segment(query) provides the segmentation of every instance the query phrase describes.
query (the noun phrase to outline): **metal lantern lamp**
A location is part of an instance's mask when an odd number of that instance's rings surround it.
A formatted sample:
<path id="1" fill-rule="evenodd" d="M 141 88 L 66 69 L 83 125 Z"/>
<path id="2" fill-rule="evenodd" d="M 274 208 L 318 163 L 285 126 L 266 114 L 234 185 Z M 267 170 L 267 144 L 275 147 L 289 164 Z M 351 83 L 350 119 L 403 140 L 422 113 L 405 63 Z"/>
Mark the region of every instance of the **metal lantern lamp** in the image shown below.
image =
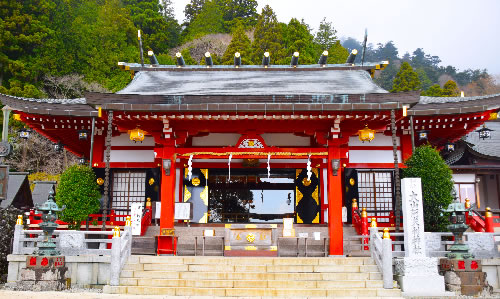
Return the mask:
<path id="1" fill-rule="evenodd" d="M 78 137 L 80 141 L 86 141 L 88 138 L 88 131 L 86 130 L 79 130 L 78 133 Z"/>
<path id="2" fill-rule="evenodd" d="M 61 153 L 63 151 L 64 147 L 64 145 L 59 141 L 58 143 L 54 144 L 54 149 L 57 153 Z"/>
<path id="3" fill-rule="evenodd" d="M 23 128 L 18 131 L 18 134 L 21 139 L 25 139 L 25 140 L 29 139 L 31 131 L 32 130 L 25 128 Z"/>
<path id="4" fill-rule="evenodd" d="M 80 165 L 84 165 L 86 162 L 86 158 L 84 157 L 80 157 L 78 160 L 78 162 Z"/>
<path id="5" fill-rule="evenodd" d="M 466 259 L 474 257 L 469 253 L 469 249 L 468 245 L 464 241 L 463 234 L 469 227 L 466 223 L 466 212 L 469 212 L 471 208 L 467 208 L 464 203 L 460 203 L 455 197 L 455 201 L 450 204 L 446 209 L 442 209 L 442 213 L 443 212 L 449 213 L 449 220 L 451 224 L 446 227 L 453 233 L 455 241 L 453 245 L 451 245 L 449 249 L 451 251 L 447 255 L 448 258 L 453 259 Z"/>
<path id="6" fill-rule="evenodd" d="M 456 151 L 455 150 L 455 145 L 452 143 L 446 143 L 444 147 L 445 151 L 450 152 Z"/>
<path id="7" fill-rule="evenodd" d="M 422 131 L 417 131 L 418 136 L 418 140 L 420 141 L 424 141 L 428 140 L 428 133 L 430 133 L 426 130 L 420 130 Z"/>
<path id="8" fill-rule="evenodd" d="M 371 142 L 375 137 L 375 130 L 369 129 L 367 124 L 364 129 L 358 130 L 358 139 L 364 143 L 366 141 Z"/>
<path id="9" fill-rule="evenodd" d="M 141 128 L 136 128 L 136 129 L 129 131 L 130 140 L 134 141 L 135 142 L 141 142 L 144 140 L 146 132 L 140 129 Z"/>
<path id="10" fill-rule="evenodd" d="M 495 131 L 486 127 L 486 124 L 483 124 L 483 127 L 480 129 L 475 131 L 479 134 L 479 138 L 483 140 L 486 139 L 490 139 L 491 137 L 491 131 Z"/>

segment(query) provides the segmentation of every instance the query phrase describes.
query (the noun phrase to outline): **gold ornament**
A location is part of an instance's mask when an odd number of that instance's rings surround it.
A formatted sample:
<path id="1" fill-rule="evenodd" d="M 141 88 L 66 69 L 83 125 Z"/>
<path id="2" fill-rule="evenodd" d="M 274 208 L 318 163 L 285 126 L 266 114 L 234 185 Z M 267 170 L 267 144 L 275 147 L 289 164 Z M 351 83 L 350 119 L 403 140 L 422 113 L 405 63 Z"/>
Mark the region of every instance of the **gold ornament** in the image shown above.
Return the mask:
<path id="1" fill-rule="evenodd" d="M 371 142 L 375 137 L 375 130 L 369 129 L 367 125 L 365 125 L 365 128 L 360 130 L 358 130 L 358 139 L 364 143 L 366 141 Z"/>
<path id="2" fill-rule="evenodd" d="M 371 220 L 370 227 L 377 227 L 377 224 L 376 219 L 374 216 Z"/>
<path id="3" fill-rule="evenodd" d="M 154 178 L 150 178 L 148 182 L 150 184 L 148 185 L 153 185 L 155 181 Z"/>
<path id="4" fill-rule="evenodd" d="M 151 199 L 150 197 L 147 198 L 146 207 L 151 207 L 152 206 Z"/>
<path id="5" fill-rule="evenodd" d="M 16 216 L 18 217 L 16 223 L 16 225 L 23 225 L 23 216 L 21 215 Z"/>
<path id="6" fill-rule="evenodd" d="M 248 242 L 252 243 L 254 242 L 256 237 L 255 234 L 251 233 L 249 233 L 246 238 Z"/>
<path id="7" fill-rule="evenodd" d="M 97 184 L 99 185 L 103 185 L 104 181 L 104 179 L 100 178 L 97 179 Z"/>
<path id="8" fill-rule="evenodd" d="M 120 228 L 117 226 L 115 226 L 113 232 L 113 238 L 119 238 L 120 236 Z"/>
<path id="9" fill-rule="evenodd" d="M 127 133 L 129 133 L 130 140 L 134 141 L 135 142 L 141 142 L 144 140 L 146 132 L 138 128 L 131 130 Z"/>
<path id="10" fill-rule="evenodd" d="M 357 202 L 356 198 L 353 198 L 352 201 L 352 207 L 354 208 L 358 208 L 357 203 Z"/>
<path id="11" fill-rule="evenodd" d="M 199 186 L 201 182 L 199 178 L 195 177 L 192 179 L 192 185 L 195 186 Z"/>
<path id="12" fill-rule="evenodd" d="M 350 178 L 349 182 L 351 186 L 354 186 L 355 185 L 355 181 L 354 178 Z"/>
<path id="13" fill-rule="evenodd" d="M 131 216 L 127 216 L 126 218 L 125 225 L 126 226 L 131 226 Z"/>
<path id="14" fill-rule="evenodd" d="M 302 181 L 303 185 L 306 186 L 306 187 L 310 185 L 312 181 L 307 179 L 308 178 L 304 178 Z"/>
<path id="15" fill-rule="evenodd" d="M 383 239 L 390 239 L 389 228 L 384 228 L 383 233 Z"/>

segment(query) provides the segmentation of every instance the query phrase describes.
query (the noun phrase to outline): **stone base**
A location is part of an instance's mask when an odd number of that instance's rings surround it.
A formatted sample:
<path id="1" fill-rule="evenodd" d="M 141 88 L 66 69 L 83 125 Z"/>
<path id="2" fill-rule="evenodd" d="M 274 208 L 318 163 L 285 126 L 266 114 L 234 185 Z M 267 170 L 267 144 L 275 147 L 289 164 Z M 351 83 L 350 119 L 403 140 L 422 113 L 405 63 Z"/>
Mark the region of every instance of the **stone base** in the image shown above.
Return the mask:
<path id="1" fill-rule="evenodd" d="M 467 272 L 449 271 L 444 272 L 444 277 L 446 285 L 446 289 L 454 292 L 458 295 L 473 296 L 481 294 L 491 294 L 491 288 L 486 281 L 486 273 L 482 272 Z"/>
<path id="2" fill-rule="evenodd" d="M 395 274 L 404 296 L 453 296 L 456 294 L 445 291 L 445 284 L 444 277 L 438 274 L 437 258 L 417 257 L 406 257 L 395 260 Z"/>
<path id="3" fill-rule="evenodd" d="M 66 274 L 69 268 L 65 267 L 60 267 L 56 268 L 52 267 L 53 268 L 28 268 L 20 270 L 20 279 L 13 288 L 20 290 L 41 291 L 59 291 L 67 289 L 66 280 Z"/>
<path id="4" fill-rule="evenodd" d="M 397 276 L 398 283 L 400 284 L 403 296 L 406 297 L 422 296 L 443 297 L 448 297 L 455 296 L 455 292 L 449 292 L 445 291 L 444 277 L 439 275 L 433 276 Z"/>

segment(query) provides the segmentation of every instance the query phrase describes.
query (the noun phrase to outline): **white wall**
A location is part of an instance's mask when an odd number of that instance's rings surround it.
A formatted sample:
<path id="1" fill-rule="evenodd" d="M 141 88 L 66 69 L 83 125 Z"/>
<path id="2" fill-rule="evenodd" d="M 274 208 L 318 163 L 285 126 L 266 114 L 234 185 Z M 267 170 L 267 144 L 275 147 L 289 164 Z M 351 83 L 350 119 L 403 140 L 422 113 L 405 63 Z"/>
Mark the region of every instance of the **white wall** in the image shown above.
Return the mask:
<path id="1" fill-rule="evenodd" d="M 392 142 L 392 138 L 391 136 L 387 136 L 381 133 L 376 133 L 375 135 L 375 139 L 370 142 L 363 142 L 359 140 L 358 136 L 353 136 L 349 137 L 349 141 L 348 145 L 351 146 L 367 146 L 365 147 L 374 146 L 393 146 Z M 400 146 L 400 139 L 398 136 L 396 139 L 397 146 Z"/>
<path id="2" fill-rule="evenodd" d="M 370 150 L 368 147 L 367 150 L 349 150 L 349 163 L 394 163 L 394 158 L 392 150 Z M 401 163 L 402 161 L 401 156 L 401 152 L 398 150 L 397 154 L 398 158 L 398 162 Z"/>
<path id="3" fill-rule="evenodd" d="M 131 140 L 130 141 L 129 134 L 127 133 L 122 133 L 121 135 L 117 136 L 111 138 L 111 146 L 139 146 L 137 147 L 144 146 L 153 146 L 155 145 L 154 138 L 151 136 L 145 136 L 145 138 L 143 142 L 135 142 Z"/>
<path id="4" fill-rule="evenodd" d="M 451 175 L 453 177 L 453 181 L 456 183 L 475 183 L 476 181 L 476 175 L 472 173 L 455 173 Z"/>
<path id="5" fill-rule="evenodd" d="M 152 150 L 111 150 L 110 157 L 110 162 L 154 162 L 154 150 L 150 149 Z"/>

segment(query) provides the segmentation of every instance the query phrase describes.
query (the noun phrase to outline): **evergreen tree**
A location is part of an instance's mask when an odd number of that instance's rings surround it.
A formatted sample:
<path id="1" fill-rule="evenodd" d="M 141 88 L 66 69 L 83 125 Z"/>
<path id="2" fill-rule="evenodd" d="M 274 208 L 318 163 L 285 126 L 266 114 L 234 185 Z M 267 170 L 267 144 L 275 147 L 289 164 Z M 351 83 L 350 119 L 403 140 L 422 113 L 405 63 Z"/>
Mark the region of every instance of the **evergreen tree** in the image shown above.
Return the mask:
<path id="1" fill-rule="evenodd" d="M 227 65 L 232 65 L 234 62 L 234 53 L 238 52 L 241 54 L 241 58 L 242 64 L 249 64 L 250 59 L 251 47 L 251 43 L 244 30 L 243 23 L 239 21 L 233 31 L 232 35 L 232 39 L 224 54 L 222 58 L 222 64 Z"/>
<path id="2" fill-rule="evenodd" d="M 445 231 L 448 223 L 447 217 L 442 215 L 441 209 L 447 207 L 453 200 L 452 195 L 453 185 L 452 172 L 440 155 L 438 151 L 429 145 L 425 145 L 416 148 L 413 154 L 404 164 L 408 167 L 403 170 L 403 177 L 408 178 L 421 177 L 424 217 L 425 232 L 434 232 Z"/>
<path id="3" fill-rule="evenodd" d="M 47 16 L 49 12 L 51 3 L 47 3 L 41 0 L 29 0 L 25 1 L 7 0 L 0 0 L 0 86 L 4 85 L 7 89 L 11 88 L 10 83 L 24 85 L 24 82 L 35 81 L 39 80 L 40 72 L 34 65 L 34 57 L 39 50 L 48 39 L 53 36 L 53 31 L 48 28 L 46 24 L 48 20 Z M 8 82 L 12 79 L 18 83 Z"/>
<path id="4" fill-rule="evenodd" d="M 287 26 L 285 31 L 283 35 L 284 39 L 283 39 L 286 51 L 284 54 L 286 56 L 278 62 L 281 64 L 289 64 L 291 60 L 291 57 L 294 52 L 299 52 L 299 60 L 300 64 L 308 64 L 317 63 L 313 60 L 317 59 L 314 47 L 313 41 L 314 37 L 311 33 L 307 25 L 302 22 L 300 22 L 296 19 L 292 18 Z"/>
<path id="5" fill-rule="evenodd" d="M 381 71 L 380 76 L 376 77 L 375 82 L 380 86 L 386 90 L 391 90 L 392 88 L 394 79 L 398 71 L 398 67 L 397 67 L 396 63 L 390 63 L 385 69 Z"/>
<path id="6" fill-rule="evenodd" d="M 209 0 L 205 2 L 205 3 L 200 13 L 196 16 L 187 29 L 187 35 L 185 40 L 189 40 L 203 36 L 208 34 L 219 33 L 224 32 L 224 26 L 223 15 L 222 11 L 218 5 L 215 0 Z"/>
<path id="7" fill-rule="evenodd" d="M 264 52 L 270 52 L 271 63 L 276 63 L 282 54 L 280 53 L 282 37 L 281 29 L 274 12 L 268 4 L 262 10 L 262 12 L 257 22 L 254 33 L 254 40 L 252 46 L 252 61 L 256 64 L 261 64 Z"/>
<path id="8" fill-rule="evenodd" d="M 243 26 L 247 28 L 254 26 L 257 22 L 258 14 L 256 9 L 258 5 L 257 0 L 217 0 L 220 7 L 223 12 L 223 18 L 225 23 L 225 27 L 228 32 L 234 29 L 238 22 L 242 22 Z"/>
<path id="9" fill-rule="evenodd" d="M 444 84 L 442 92 L 442 96 L 449 97 L 456 97 L 460 95 L 460 92 L 456 83 L 455 81 L 449 80 Z"/>
<path id="10" fill-rule="evenodd" d="M 166 53 L 168 49 L 177 46 L 179 42 L 180 32 L 180 27 L 173 15 L 172 9 L 170 1 L 166 2 L 164 0 L 161 6 L 158 0 L 127 0 L 123 2 L 126 8 L 130 9 L 130 15 L 132 20 L 137 28 L 142 30 L 143 46 L 146 48 L 151 48 L 157 53 Z"/>
<path id="11" fill-rule="evenodd" d="M 425 90 L 429 88 L 432 84 L 432 82 L 429 78 L 424 68 L 417 68 L 415 71 L 417 72 L 419 79 L 421 83 L 421 89 Z"/>
<path id="12" fill-rule="evenodd" d="M 440 86 L 439 84 L 435 84 L 431 86 L 430 86 L 427 90 L 422 92 L 421 95 L 423 96 L 438 97 L 442 97 L 443 95 L 443 91 Z"/>
<path id="13" fill-rule="evenodd" d="M 328 58 L 327 60 L 328 64 L 341 64 L 345 63 L 349 55 L 349 54 L 348 50 L 341 45 L 340 41 L 336 40 L 328 50 Z"/>
<path id="14" fill-rule="evenodd" d="M 184 25 L 187 26 L 190 24 L 201 11 L 206 1 L 207 0 L 191 0 L 191 2 L 187 4 L 184 11 L 185 17 L 185 21 Z"/>
<path id="15" fill-rule="evenodd" d="M 417 74 L 410 65 L 409 63 L 403 62 L 398 73 L 397 73 L 393 82 L 393 86 L 391 92 L 401 92 L 419 90 L 421 86 L 421 83 Z"/>
<path id="16" fill-rule="evenodd" d="M 322 50 L 331 49 L 334 44 L 337 40 L 337 35 L 336 37 L 337 32 L 334 28 L 331 22 L 327 22 L 325 17 L 320 23 L 318 31 L 316 34 L 315 41 L 320 47 Z"/>

